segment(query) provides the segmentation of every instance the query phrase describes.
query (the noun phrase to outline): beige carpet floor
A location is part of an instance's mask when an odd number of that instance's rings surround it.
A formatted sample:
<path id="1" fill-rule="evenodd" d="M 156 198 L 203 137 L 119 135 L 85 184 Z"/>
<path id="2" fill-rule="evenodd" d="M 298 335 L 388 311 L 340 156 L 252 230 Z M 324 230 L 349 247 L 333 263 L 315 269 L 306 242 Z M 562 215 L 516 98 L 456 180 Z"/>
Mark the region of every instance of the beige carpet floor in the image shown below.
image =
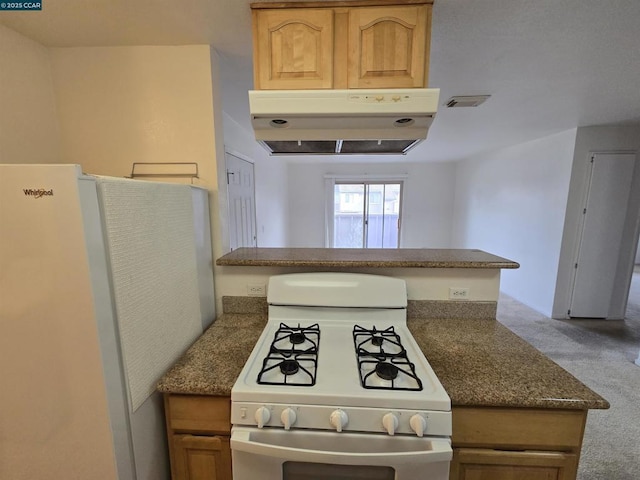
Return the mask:
<path id="1" fill-rule="evenodd" d="M 556 320 L 548 318 L 508 296 L 501 293 L 498 305 L 498 320 L 552 359 L 610 402 L 611 408 L 607 410 L 591 410 L 588 416 L 578 476 L 578 480 L 640 480 L 640 367 L 634 364 L 640 349 L 640 273 L 634 273 L 626 318 L 622 321 L 590 320 Z"/>

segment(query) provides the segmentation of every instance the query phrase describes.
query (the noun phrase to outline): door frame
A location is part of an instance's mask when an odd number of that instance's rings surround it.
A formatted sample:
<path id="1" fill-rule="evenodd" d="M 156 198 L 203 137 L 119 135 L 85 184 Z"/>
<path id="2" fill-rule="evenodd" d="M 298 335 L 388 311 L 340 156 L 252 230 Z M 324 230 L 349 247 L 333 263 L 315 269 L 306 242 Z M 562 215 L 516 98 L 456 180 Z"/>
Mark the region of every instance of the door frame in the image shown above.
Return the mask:
<path id="1" fill-rule="evenodd" d="M 564 246 L 560 253 L 559 266 L 565 269 L 565 274 L 558 272 L 552 317 L 558 319 L 567 319 L 571 318 L 569 313 L 576 273 L 574 267 L 580 247 L 581 236 L 584 220 L 582 212 L 588 196 L 591 171 L 590 165 L 592 156 L 606 154 L 632 154 L 636 156 L 628 209 L 623 234 L 623 242 L 631 240 L 631 248 L 627 245 L 622 247 L 618 262 L 618 269 L 617 278 L 612 296 L 612 306 L 608 319 L 620 319 L 624 318 L 638 243 L 640 235 L 640 151 L 632 149 L 622 149 L 618 150 L 608 149 L 592 149 L 584 156 L 582 166 L 583 170 L 577 178 L 572 174 L 571 182 L 576 181 L 580 182 L 577 193 L 580 198 L 579 208 L 572 211 L 567 210 L 566 215 L 574 214 L 577 218 L 573 227 L 568 231 L 563 231 L 563 236 L 571 235 L 570 251 L 563 251 Z M 574 186 L 570 186 L 569 197 L 571 197 Z M 624 281 L 620 280 L 624 271 Z M 568 259 L 565 255 L 572 259 L 568 264 Z M 577 168 L 575 163 L 573 169 Z"/>
<path id="2" fill-rule="evenodd" d="M 579 232 L 574 253 L 574 268 L 571 277 L 571 288 L 568 313 L 569 318 L 578 318 L 572 310 L 576 296 L 576 289 L 578 281 L 580 268 L 581 255 L 584 255 L 584 248 L 583 243 L 590 237 L 585 237 L 585 230 L 587 226 L 587 218 L 589 215 L 589 203 L 592 195 L 597 194 L 594 184 L 596 169 L 596 162 L 600 156 L 601 159 L 598 164 L 602 169 L 605 165 L 600 162 L 610 162 L 623 161 L 622 159 L 616 160 L 610 158 L 618 156 L 632 157 L 633 161 L 631 165 L 631 175 L 628 186 L 629 190 L 626 200 L 625 211 L 620 240 L 620 248 L 615 262 L 611 262 L 607 267 L 614 267 L 614 276 L 611 285 L 612 290 L 606 310 L 606 316 L 602 317 L 597 315 L 593 315 L 588 318 L 610 318 L 614 304 L 615 280 L 620 274 L 620 259 L 623 256 L 622 245 L 625 234 L 624 232 L 629 220 L 628 216 L 631 205 L 633 181 L 633 173 L 636 167 L 637 156 L 633 153 L 610 153 L 590 152 L 589 157 L 589 168 L 587 168 L 587 177 L 586 188 L 583 195 L 582 204 L 583 211 L 579 220 Z M 608 160 L 601 157 L 610 157 Z M 584 273 L 581 279 L 585 280 Z M 602 230 L 599 225 L 598 230 Z"/>

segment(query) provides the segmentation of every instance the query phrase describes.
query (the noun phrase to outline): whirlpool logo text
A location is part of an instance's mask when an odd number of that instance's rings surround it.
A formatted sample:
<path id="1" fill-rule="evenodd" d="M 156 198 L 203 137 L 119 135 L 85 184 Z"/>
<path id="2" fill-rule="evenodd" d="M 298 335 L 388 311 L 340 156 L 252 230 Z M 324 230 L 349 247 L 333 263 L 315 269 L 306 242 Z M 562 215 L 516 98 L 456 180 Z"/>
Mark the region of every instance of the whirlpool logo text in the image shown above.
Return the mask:
<path id="1" fill-rule="evenodd" d="M 41 189 L 23 189 L 25 196 L 30 196 L 37 199 L 37 198 L 41 198 L 45 196 L 54 196 L 53 189 L 48 189 L 50 190 L 39 188 Z"/>

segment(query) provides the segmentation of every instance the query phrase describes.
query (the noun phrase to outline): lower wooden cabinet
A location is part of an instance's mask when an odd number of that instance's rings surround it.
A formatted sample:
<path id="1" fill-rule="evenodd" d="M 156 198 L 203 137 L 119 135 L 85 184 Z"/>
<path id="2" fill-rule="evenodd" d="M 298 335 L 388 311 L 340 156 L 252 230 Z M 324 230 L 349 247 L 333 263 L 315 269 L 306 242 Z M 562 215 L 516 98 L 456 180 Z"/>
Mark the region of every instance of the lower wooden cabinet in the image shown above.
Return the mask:
<path id="1" fill-rule="evenodd" d="M 223 397 L 188 395 L 165 394 L 165 412 L 172 476 L 172 480 L 232 480 L 232 468 L 230 444 L 230 397 Z"/>
<path id="2" fill-rule="evenodd" d="M 452 410 L 453 429 L 452 442 L 454 453 L 450 471 L 450 480 L 575 480 L 587 414 L 585 410 L 475 407 L 454 406 Z M 165 394 L 165 411 L 173 480 L 232 480 L 232 468 L 230 444 L 230 397 Z"/>
<path id="3" fill-rule="evenodd" d="M 577 456 L 573 454 L 568 454 L 556 452 L 550 452 L 528 451 L 518 452 L 482 449 L 455 449 L 451 469 L 450 480 L 572 480 L 576 478 L 577 468 Z"/>
<path id="4" fill-rule="evenodd" d="M 175 471 L 174 480 L 231 480 L 231 454 L 228 436 L 217 436 L 213 437 L 186 435 L 173 435 L 173 457 L 175 465 Z"/>
<path id="5" fill-rule="evenodd" d="M 450 480 L 575 480 L 586 419 L 587 411 L 577 410 L 474 407 L 453 407 L 453 432 L 452 441 L 454 453 L 450 471 Z"/>

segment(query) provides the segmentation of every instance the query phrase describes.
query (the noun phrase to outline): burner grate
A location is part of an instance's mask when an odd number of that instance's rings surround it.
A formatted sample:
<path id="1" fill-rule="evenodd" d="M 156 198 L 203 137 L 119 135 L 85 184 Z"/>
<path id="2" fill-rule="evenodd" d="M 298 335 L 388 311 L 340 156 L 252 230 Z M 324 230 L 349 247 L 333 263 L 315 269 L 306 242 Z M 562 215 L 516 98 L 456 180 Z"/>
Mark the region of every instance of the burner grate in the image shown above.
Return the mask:
<path id="1" fill-rule="evenodd" d="M 287 356 L 302 353 L 317 355 L 318 351 L 320 332 L 319 326 L 317 323 L 307 327 L 291 327 L 281 322 L 280 325 L 274 336 L 270 349 L 270 353 L 275 353 Z"/>
<path id="2" fill-rule="evenodd" d="M 401 390 L 415 390 L 419 391 L 423 389 L 422 383 L 416 372 L 415 365 L 409 361 L 407 352 L 393 326 L 380 330 L 375 327 L 369 330 L 355 324 L 353 331 L 354 343 L 358 364 L 360 383 L 363 388 L 370 389 Z"/>
<path id="3" fill-rule="evenodd" d="M 262 367 L 257 378 L 257 384 L 300 386 L 313 386 L 316 382 L 317 363 L 318 357 L 320 333 L 319 325 L 317 323 L 307 327 L 292 327 L 281 322 L 270 347 L 268 355 L 264 358 Z"/>
<path id="4" fill-rule="evenodd" d="M 316 379 L 317 361 L 317 357 L 306 354 L 295 354 L 291 356 L 284 357 L 278 354 L 269 354 L 263 361 L 263 366 L 258 376 L 257 380 L 257 384 L 274 385 L 303 386 L 314 386 Z"/>
<path id="5" fill-rule="evenodd" d="M 406 351 L 402 345 L 399 335 L 395 331 L 393 325 L 383 330 L 374 329 L 366 329 L 355 324 L 353 332 L 357 356 L 374 356 L 382 361 L 391 357 L 406 357 Z"/>

